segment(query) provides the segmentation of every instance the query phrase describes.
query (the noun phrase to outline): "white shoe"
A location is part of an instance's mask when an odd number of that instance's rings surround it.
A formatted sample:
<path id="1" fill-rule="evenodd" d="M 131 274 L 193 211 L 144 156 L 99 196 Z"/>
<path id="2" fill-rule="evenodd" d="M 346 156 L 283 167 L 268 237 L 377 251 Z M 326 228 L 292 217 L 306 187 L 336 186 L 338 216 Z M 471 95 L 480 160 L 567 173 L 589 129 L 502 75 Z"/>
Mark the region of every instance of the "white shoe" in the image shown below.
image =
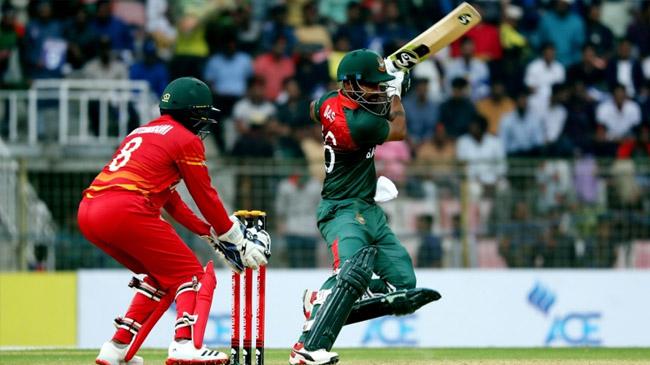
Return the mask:
<path id="1" fill-rule="evenodd" d="M 192 341 L 191 340 L 177 341 L 173 340 L 169 347 L 168 354 L 168 358 L 166 361 L 166 365 L 216 365 L 227 364 L 229 361 L 229 356 L 224 353 L 215 350 L 211 350 L 204 346 L 200 349 L 196 349 Z"/>
<path id="2" fill-rule="evenodd" d="M 123 348 L 117 347 L 113 341 L 106 341 L 102 346 L 99 354 L 96 359 L 95 363 L 99 365 L 143 365 L 144 363 L 143 358 L 138 356 L 134 356 L 130 361 L 126 362 L 124 360 L 129 347 L 125 345 Z"/>
<path id="3" fill-rule="evenodd" d="M 320 349 L 315 351 L 308 351 L 304 349 L 303 343 L 297 342 L 292 349 L 289 360 L 289 364 L 294 365 L 323 365 L 336 364 L 339 359 L 338 354 L 334 352 L 330 352 L 324 349 Z"/>

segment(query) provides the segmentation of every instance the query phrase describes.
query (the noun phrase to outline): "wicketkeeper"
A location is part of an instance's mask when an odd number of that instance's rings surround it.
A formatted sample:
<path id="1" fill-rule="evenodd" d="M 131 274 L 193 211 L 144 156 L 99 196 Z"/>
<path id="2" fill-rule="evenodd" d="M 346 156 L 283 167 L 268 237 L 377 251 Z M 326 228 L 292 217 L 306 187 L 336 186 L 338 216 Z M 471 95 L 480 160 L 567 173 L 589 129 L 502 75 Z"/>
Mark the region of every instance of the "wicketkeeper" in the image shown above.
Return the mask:
<path id="1" fill-rule="evenodd" d="M 396 197 L 397 192 L 393 184 L 386 178 L 377 179 L 374 163 L 375 147 L 385 142 L 403 140 L 406 136 L 406 118 L 400 97 L 408 86 L 408 77 L 401 71 L 393 70 L 387 71 L 387 64 L 378 54 L 363 48 L 346 54 L 338 66 L 337 77 L 342 89 L 329 92 L 311 104 L 311 118 L 322 126 L 326 175 L 317 214 L 317 225 L 329 247 L 333 258 L 334 275 L 327 279 L 318 292 L 306 291 L 302 301 L 306 320 L 301 336 L 293 348 L 289 360 L 290 364 L 335 364 L 339 355 L 330 351 L 343 325 L 391 314 L 407 314 L 441 297 L 436 291 L 428 289 L 415 289 L 416 280 L 410 256 L 389 227 L 384 212 L 375 202 Z M 372 279 L 373 273 L 378 275 L 379 279 Z"/>
<path id="2" fill-rule="evenodd" d="M 143 279 L 134 278 L 129 285 L 137 291 L 125 315 L 115 319 L 116 332 L 111 340 L 104 343 L 96 360 L 97 365 L 143 364 L 142 358 L 134 355 L 151 329 L 174 300 L 176 304 L 177 319 L 174 338 L 169 347 L 167 365 L 186 364 L 225 364 L 229 355 L 203 347 L 203 338 L 216 283 L 212 261 L 204 269 L 191 250 L 186 246 L 170 224 L 161 217 L 161 209 L 165 209 L 174 219 L 196 234 L 208 240 L 235 270 L 240 271 L 245 267 L 257 268 L 266 264 L 270 239 L 266 231 L 247 228 L 237 220 L 229 217 L 216 191 L 212 186 L 206 165 L 204 147 L 200 137 L 215 121 L 212 115 L 219 110 L 212 107 L 212 95 L 207 85 L 195 78 L 185 77 L 172 81 L 165 89 L 159 102 L 161 117 L 135 130 L 124 139 L 110 161 L 85 191 L 79 208 L 78 219 L 80 229 L 86 238 L 134 273 L 145 275 Z M 196 216 L 181 199 L 175 188 L 182 179 L 206 221 Z"/>

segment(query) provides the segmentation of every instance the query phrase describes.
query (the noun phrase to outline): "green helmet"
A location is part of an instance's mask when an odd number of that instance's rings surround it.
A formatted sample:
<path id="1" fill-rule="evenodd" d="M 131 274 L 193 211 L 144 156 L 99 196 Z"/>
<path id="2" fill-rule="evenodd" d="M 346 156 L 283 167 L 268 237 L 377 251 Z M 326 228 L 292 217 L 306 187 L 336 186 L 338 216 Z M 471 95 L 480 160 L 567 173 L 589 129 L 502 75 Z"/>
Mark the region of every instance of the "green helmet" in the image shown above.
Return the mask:
<path id="1" fill-rule="evenodd" d="M 160 109 L 169 110 L 184 110 L 202 108 L 212 108 L 212 94 L 209 87 L 202 81 L 192 77 L 182 77 L 171 81 L 164 90 L 159 105 Z"/>
<path id="2" fill-rule="evenodd" d="M 394 77 L 386 72 L 386 67 L 383 58 L 372 50 L 366 49 L 360 49 L 349 52 L 345 55 L 339 64 L 337 71 L 337 77 L 338 81 L 351 80 L 357 80 L 370 83 L 377 83 L 386 82 L 394 79 Z"/>
<path id="3" fill-rule="evenodd" d="M 202 81 L 192 77 L 182 77 L 171 81 L 164 90 L 159 103 L 161 114 L 171 115 L 174 120 L 183 124 L 186 128 L 204 138 L 209 132 L 210 126 L 217 123 L 214 116 L 219 110 L 212 106 L 212 93 L 209 87 Z"/>

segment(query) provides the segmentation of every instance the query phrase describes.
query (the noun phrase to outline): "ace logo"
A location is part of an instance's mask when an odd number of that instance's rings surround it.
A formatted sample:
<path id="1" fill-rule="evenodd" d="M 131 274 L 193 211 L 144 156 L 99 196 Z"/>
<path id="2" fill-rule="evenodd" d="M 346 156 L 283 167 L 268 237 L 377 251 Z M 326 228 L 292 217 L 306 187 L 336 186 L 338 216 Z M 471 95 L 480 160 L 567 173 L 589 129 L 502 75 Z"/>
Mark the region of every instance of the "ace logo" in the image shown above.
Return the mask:
<path id="1" fill-rule="evenodd" d="M 413 313 L 412 315 L 395 317 L 389 316 L 378 318 L 371 321 L 369 323 L 362 340 L 362 345 L 375 344 L 380 344 L 386 346 L 415 346 L 418 344 L 415 324 L 417 317 Z"/>
<path id="2" fill-rule="evenodd" d="M 580 311 L 573 311 L 566 314 L 560 314 L 552 310 L 557 302 L 557 295 L 550 289 L 544 285 L 538 282 L 534 286 L 528 294 L 528 302 L 531 305 L 545 316 L 553 313 L 553 318 L 544 343 L 547 346 L 558 344 L 566 344 L 572 346 L 596 346 L 600 345 L 602 341 L 598 336 L 599 329 L 598 322 L 601 318 L 601 313 L 590 311 L 586 312 Z"/>

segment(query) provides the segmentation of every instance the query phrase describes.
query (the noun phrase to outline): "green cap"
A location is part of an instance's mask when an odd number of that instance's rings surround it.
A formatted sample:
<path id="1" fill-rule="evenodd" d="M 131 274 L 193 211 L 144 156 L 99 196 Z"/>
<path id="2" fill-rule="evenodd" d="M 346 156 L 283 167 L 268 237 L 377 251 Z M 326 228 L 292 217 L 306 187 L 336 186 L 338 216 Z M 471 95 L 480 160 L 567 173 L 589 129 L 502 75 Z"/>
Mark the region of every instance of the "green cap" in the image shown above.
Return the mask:
<path id="1" fill-rule="evenodd" d="M 212 108 L 212 94 L 209 87 L 205 83 L 198 79 L 191 77 L 182 77 L 171 81 L 164 90 L 159 103 L 160 109 L 169 110 L 180 110 L 206 108 Z"/>
<path id="2" fill-rule="evenodd" d="M 395 78 L 387 73 L 385 63 L 382 57 L 373 51 L 366 49 L 359 49 L 350 52 L 345 55 L 339 64 L 337 71 L 337 77 L 338 81 L 349 80 L 353 79 L 371 83 L 377 83 L 389 81 Z"/>

